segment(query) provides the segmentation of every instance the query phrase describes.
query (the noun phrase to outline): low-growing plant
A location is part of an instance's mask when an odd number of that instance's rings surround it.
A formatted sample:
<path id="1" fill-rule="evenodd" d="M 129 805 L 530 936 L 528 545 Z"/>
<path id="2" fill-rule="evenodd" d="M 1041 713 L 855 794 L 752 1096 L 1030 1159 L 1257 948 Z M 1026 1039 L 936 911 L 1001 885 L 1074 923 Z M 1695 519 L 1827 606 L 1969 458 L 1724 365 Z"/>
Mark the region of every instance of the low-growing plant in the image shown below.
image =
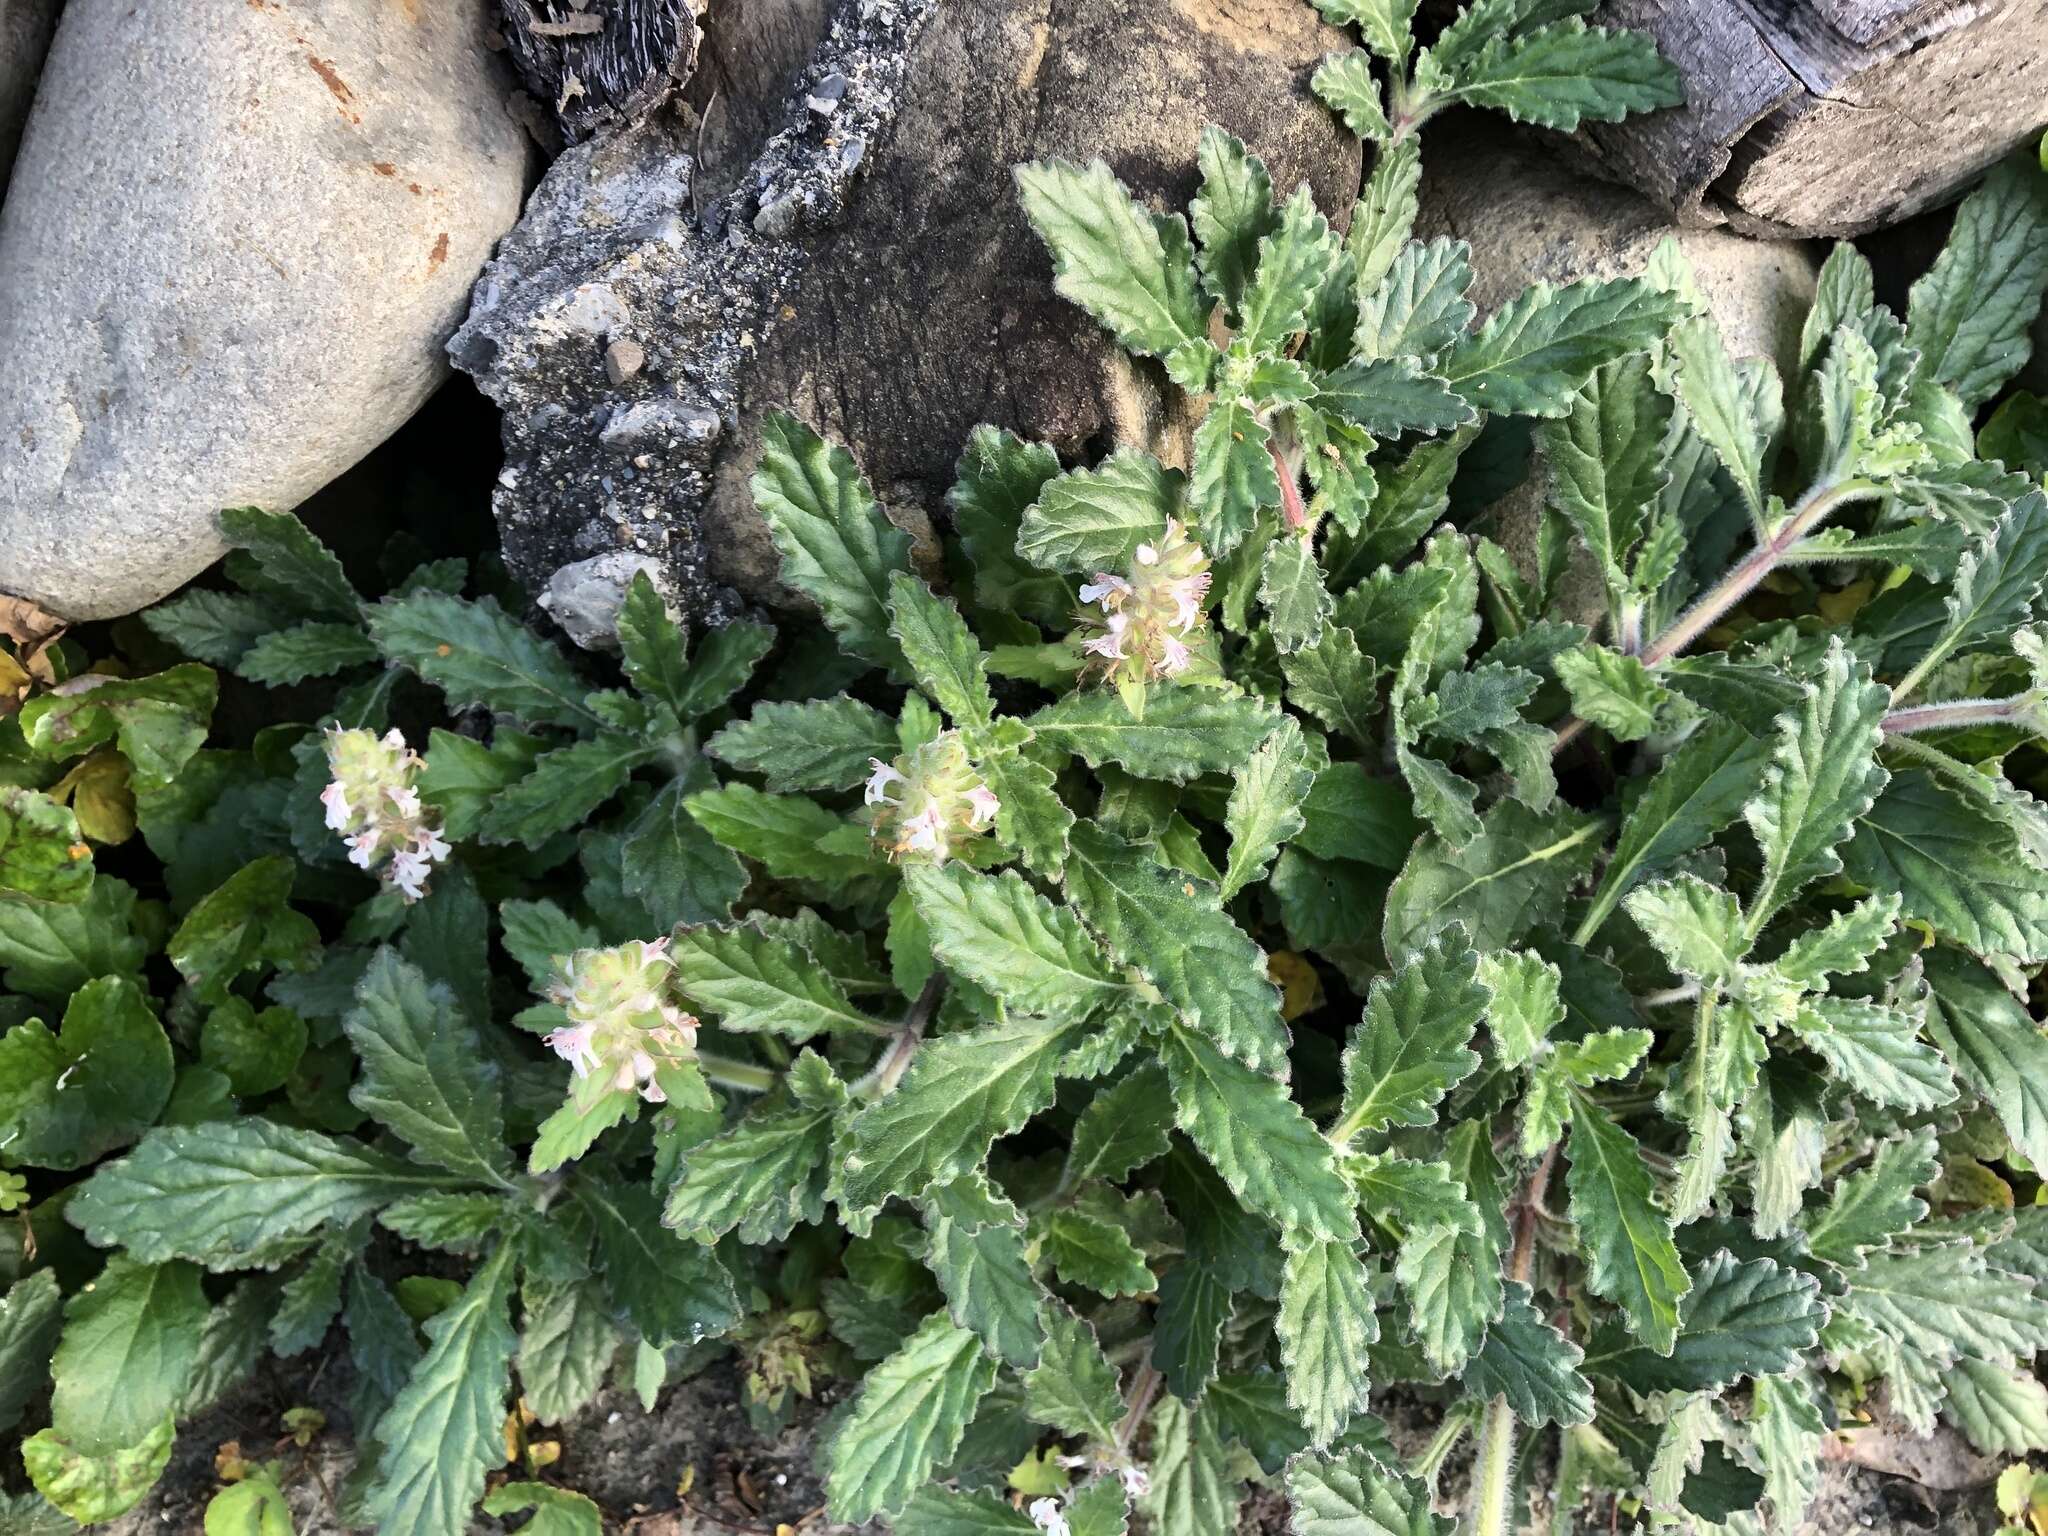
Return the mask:
<path id="1" fill-rule="evenodd" d="M 1973 193 L 1901 321 L 1848 245 L 1829 258 L 1792 378 L 1728 353 L 1675 247 L 1639 278 L 1530 289 L 1475 328 L 1464 245 L 1413 239 L 1413 154 L 1382 154 L 1345 237 L 1226 133 L 1207 133 L 1192 225 L 1141 208 L 1103 165 L 1027 165 L 1017 181 L 1064 293 L 1190 392 L 1200 417 L 1185 470 L 1128 448 L 1084 465 L 985 426 L 962 456 L 944 570 L 921 567 L 847 452 L 788 416 L 766 423 L 754 498 L 822 630 L 784 641 L 751 621 L 689 637 L 645 576 L 618 610 L 618 664 L 571 661 L 487 596 L 491 571 L 428 561 L 371 602 L 293 519 L 229 513 L 231 591 L 195 590 L 151 612 L 132 658 L 167 643 L 195 659 L 139 679 L 63 649 L 8 724 L 0 1135 L 15 1242 L 0 1255 L 0 1428 L 49 1401 L 1 1520 L 49 1531 L 130 1508 L 166 1465 L 177 1423 L 341 1324 L 360 1462 L 341 1507 L 389 1534 L 461 1531 L 476 1506 L 594 1533 L 597 1507 L 548 1481 L 542 1435 L 617 1378 L 645 1399 L 729 1347 L 755 1424 L 774 1429 L 826 1381 L 846 1382 L 824 1453 L 832 1514 L 919 1536 L 1234 1532 L 1247 1482 L 1284 1485 L 1297 1536 L 1429 1536 L 1462 1438 L 1476 1440 L 1460 1514 L 1482 1536 L 1522 1529 L 1535 1490 L 1563 1533 L 1601 1490 L 1650 1528 L 1796 1530 L 1827 1440 L 1877 1383 L 1917 1429 L 1945 1416 L 1986 1452 L 2048 1448 L 2046 1228 L 2048 1048 L 2027 1001 L 2048 953 L 2048 821 L 2037 798 L 2048 719 L 2048 501 L 2006 406 L 1971 430 L 2023 361 L 2048 268 L 2048 175 L 2015 161 Z M 1453 96 L 1551 122 L 1498 73 L 1551 47 L 1604 48 L 1650 93 L 1638 43 L 1594 41 L 1566 6 L 1482 1 L 1470 15 L 1537 30 L 1414 51 L 1403 4 L 1333 6 L 1395 70 L 1393 141 Z M 285 691 L 242 745 L 205 747 L 213 666 Z M 274 1518 L 288 1459 L 234 1464 L 221 1524 Z M 1435 1437 L 1405 1458 L 1372 1407 L 1391 1388 L 1431 1407 Z M 1519 418 L 1542 452 L 1513 558 L 1495 506 L 1518 479 Z M 1361 65 L 1326 67 L 1358 121 Z"/>

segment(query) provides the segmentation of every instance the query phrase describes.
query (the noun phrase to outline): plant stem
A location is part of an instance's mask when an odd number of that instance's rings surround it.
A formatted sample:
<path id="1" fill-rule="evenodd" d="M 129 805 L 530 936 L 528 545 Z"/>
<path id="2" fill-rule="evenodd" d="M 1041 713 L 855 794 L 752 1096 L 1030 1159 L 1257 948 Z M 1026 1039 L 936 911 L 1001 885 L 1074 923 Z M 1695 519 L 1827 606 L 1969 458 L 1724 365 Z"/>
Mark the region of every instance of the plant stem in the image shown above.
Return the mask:
<path id="1" fill-rule="evenodd" d="M 1127 1398 L 1127 1409 L 1116 1433 L 1116 1450 L 1120 1456 L 1127 1456 L 1145 1417 L 1163 1382 L 1163 1378 L 1148 1357 L 1140 1366 Z"/>
<path id="2" fill-rule="evenodd" d="M 890 1044 L 871 1071 L 853 1090 L 856 1096 L 878 1099 L 893 1091 L 912 1062 L 928 1022 L 943 990 L 943 980 L 936 972 L 926 983 L 896 1031 Z"/>
<path id="3" fill-rule="evenodd" d="M 1711 629 L 1754 590 L 1800 542 L 1846 504 L 1877 494 L 1880 488 L 1866 479 L 1850 479 L 1834 485 L 1814 487 L 1804 496 L 1778 528 L 1641 652 L 1642 665 L 1653 670 L 1683 651 Z M 1563 748 L 1586 728 L 1586 721 L 1574 718 L 1558 731 L 1554 750 Z"/>
<path id="4" fill-rule="evenodd" d="M 1266 446 L 1280 484 L 1283 516 L 1289 529 L 1300 531 L 1309 526 L 1308 513 L 1300 495 L 1297 471 L 1290 466 L 1278 442 L 1269 436 Z"/>
<path id="5" fill-rule="evenodd" d="M 777 1081 L 777 1074 L 768 1068 L 717 1055 L 698 1054 L 696 1061 L 705 1078 L 714 1083 L 743 1092 L 764 1093 L 773 1088 Z"/>
<path id="6" fill-rule="evenodd" d="M 1925 731 L 1952 729 L 2013 722 L 2030 702 L 2028 694 L 1997 699 L 1958 701 L 1928 704 L 1893 710 L 1883 717 L 1880 728 L 1886 735 L 1902 735 Z M 1909 690 L 1903 681 L 1894 695 L 1902 698 Z"/>
<path id="7" fill-rule="evenodd" d="M 1513 1536 L 1509 1511 L 1516 1436 L 1516 1417 L 1505 1396 L 1496 1396 L 1488 1405 L 1479 1429 L 1473 1483 L 1471 1519 L 1472 1536 Z M 1533 1274 L 1536 1237 L 1558 1151 L 1553 1145 L 1531 1173 L 1516 1203 L 1515 1237 L 1506 1268 L 1506 1278 L 1528 1285 Z"/>

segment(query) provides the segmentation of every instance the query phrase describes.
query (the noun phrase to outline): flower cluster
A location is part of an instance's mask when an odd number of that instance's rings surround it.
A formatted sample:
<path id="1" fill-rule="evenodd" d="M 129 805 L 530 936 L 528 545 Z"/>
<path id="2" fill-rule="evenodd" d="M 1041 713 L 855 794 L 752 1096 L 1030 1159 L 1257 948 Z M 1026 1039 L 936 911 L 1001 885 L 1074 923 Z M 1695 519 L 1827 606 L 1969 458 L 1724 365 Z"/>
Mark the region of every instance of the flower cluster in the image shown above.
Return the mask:
<path id="1" fill-rule="evenodd" d="M 326 742 L 331 781 L 321 793 L 327 827 L 343 835 L 350 861 L 366 871 L 381 869 L 383 879 L 410 903 L 422 897 L 434 865 L 448 856 L 451 847 L 442 839 L 439 816 L 423 805 L 416 784 L 425 761 L 408 747 L 402 734 L 394 728 L 380 738 L 367 729 L 330 729 Z"/>
<path id="2" fill-rule="evenodd" d="M 1181 674 L 1191 663 L 1190 637 L 1206 626 L 1205 606 L 1211 579 L 1207 557 L 1176 520 L 1169 520 L 1160 542 L 1138 546 L 1127 577 L 1101 571 L 1080 588 L 1080 623 L 1087 636 L 1081 646 L 1091 665 L 1117 684 L 1137 684 Z"/>
<path id="3" fill-rule="evenodd" d="M 870 758 L 873 771 L 864 789 L 873 836 L 886 846 L 892 858 L 910 857 L 943 863 L 962 839 L 983 833 L 993 824 L 1001 803 L 976 771 L 957 732 L 946 732 L 889 764 Z"/>
<path id="4" fill-rule="evenodd" d="M 573 1067 L 577 1079 L 571 1101 L 585 1110 L 611 1092 L 635 1092 L 653 1104 L 667 1100 L 657 1076 L 664 1068 L 690 1060 L 694 1053 L 698 1021 L 668 998 L 673 965 L 667 954 L 666 940 L 579 951 L 565 959 L 549 996 L 563 1008 L 569 1023 L 547 1035 L 544 1042 Z"/>

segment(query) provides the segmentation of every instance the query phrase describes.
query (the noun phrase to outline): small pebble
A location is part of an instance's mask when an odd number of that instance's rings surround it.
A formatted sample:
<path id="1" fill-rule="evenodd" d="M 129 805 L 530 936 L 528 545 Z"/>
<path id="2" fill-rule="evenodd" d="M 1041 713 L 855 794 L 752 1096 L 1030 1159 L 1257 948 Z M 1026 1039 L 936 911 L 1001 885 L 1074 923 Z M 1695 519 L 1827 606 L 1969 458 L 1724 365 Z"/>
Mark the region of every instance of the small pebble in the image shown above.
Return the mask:
<path id="1" fill-rule="evenodd" d="M 644 366 L 646 359 L 644 348 L 631 338 L 619 338 L 611 342 L 605 350 L 604 359 L 607 376 L 612 384 L 619 385 L 636 376 Z"/>
<path id="2" fill-rule="evenodd" d="M 844 97 L 847 89 L 847 81 L 844 75 L 835 71 L 825 77 L 812 87 L 806 98 L 806 105 L 811 112 L 820 116 L 829 116 L 836 112 Z"/>

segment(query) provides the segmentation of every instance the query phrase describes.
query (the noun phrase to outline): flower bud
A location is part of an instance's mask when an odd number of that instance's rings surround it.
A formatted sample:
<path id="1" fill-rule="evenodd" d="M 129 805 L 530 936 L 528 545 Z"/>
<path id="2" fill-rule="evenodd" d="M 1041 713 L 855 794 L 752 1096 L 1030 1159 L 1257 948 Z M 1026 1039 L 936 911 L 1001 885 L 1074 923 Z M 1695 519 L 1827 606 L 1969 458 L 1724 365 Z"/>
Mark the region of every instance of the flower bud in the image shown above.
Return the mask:
<path id="1" fill-rule="evenodd" d="M 1200 546 L 1187 537 L 1178 520 L 1169 520 L 1160 542 L 1138 546 L 1127 577 L 1101 571 L 1080 588 L 1082 647 L 1088 666 L 1122 687 L 1175 676 L 1184 671 L 1192 661 L 1189 638 L 1206 628 L 1205 606 L 1210 582 L 1209 563 Z"/>
<path id="2" fill-rule="evenodd" d="M 319 797 L 326 809 L 326 826 L 343 836 L 351 862 L 366 871 L 378 870 L 386 884 L 398 890 L 408 904 L 423 897 L 433 866 L 452 851 L 441 835 L 440 817 L 423 805 L 415 785 L 425 761 L 408 747 L 401 732 L 393 728 L 380 738 L 368 730 L 335 728 L 327 732 L 326 746 L 332 780 Z"/>
<path id="3" fill-rule="evenodd" d="M 564 960 L 549 995 L 567 1014 L 568 1023 L 546 1036 L 545 1043 L 572 1066 L 577 1080 L 571 1097 L 583 1109 L 612 1092 L 636 1092 L 649 1102 L 662 1103 L 667 1097 L 655 1077 L 663 1068 L 693 1059 L 698 1020 L 669 1000 L 673 963 L 668 957 L 666 940 L 579 951 Z"/>
<path id="4" fill-rule="evenodd" d="M 873 837 L 884 844 L 892 858 L 942 864 L 964 839 L 981 834 L 993 824 L 1001 803 L 973 767 L 958 732 L 947 732 L 889 764 L 871 758 L 872 772 L 864 793 Z"/>

